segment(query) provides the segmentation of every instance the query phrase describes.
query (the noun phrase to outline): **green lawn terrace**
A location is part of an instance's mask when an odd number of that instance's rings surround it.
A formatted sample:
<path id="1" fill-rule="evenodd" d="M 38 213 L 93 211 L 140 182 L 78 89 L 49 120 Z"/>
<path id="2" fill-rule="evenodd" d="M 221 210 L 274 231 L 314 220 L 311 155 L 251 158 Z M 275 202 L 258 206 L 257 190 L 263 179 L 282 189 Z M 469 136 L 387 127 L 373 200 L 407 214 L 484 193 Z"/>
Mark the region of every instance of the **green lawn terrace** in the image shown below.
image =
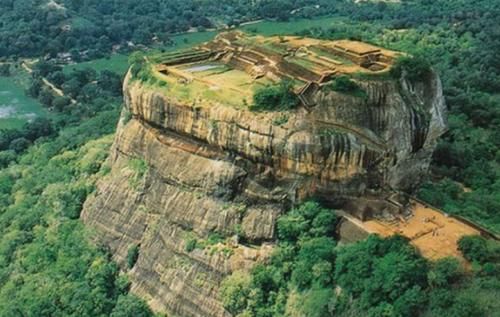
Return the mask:
<path id="1" fill-rule="evenodd" d="M 313 106 L 312 95 L 323 86 L 339 75 L 362 74 L 382 74 L 388 71 L 399 53 L 357 41 L 345 40 L 329 41 L 291 36 L 277 36 L 273 37 L 249 36 L 239 31 L 220 33 L 214 40 L 190 49 L 160 54 L 150 58 L 156 78 L 165 82 L 170 93 L 179 98 L 200 101 L 214 101 L 238 107 L 243 107 L 252 103 L 252 96 L 256 89 L 285 79 L 292 80 L 295 85 L 295 90 L 304 105 Z"/>

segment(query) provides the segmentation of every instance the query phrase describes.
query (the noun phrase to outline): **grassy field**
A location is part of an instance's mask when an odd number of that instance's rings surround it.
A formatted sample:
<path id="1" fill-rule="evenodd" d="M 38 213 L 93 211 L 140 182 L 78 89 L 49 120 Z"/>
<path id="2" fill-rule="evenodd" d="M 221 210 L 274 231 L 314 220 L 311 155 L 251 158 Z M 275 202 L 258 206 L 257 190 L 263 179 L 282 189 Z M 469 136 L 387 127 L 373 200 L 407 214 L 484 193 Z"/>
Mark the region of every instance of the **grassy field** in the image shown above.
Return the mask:
<path id="1" fill-rule="evenodd" d="M 109 70 L 115 72 L 119 74 L 125 74 L 128 68 L 128 56 L 123 54 L 114 54 L 107 58 L 103 58 L 75 64 L 68 65 L 63 68 L 64 72 L 68 73 L 75 69 L 83 69 L 89 67 L 99 71 L 105 70 Z"/>
<path id="2" fill-rule="evenodd" d="M 26 96 L 24 86 L 20 83 L 19 78 L 13 77 L 0 77 L 0 129 L 4 129 L 19 128 L 26 122 L 38 116 L 43 116 L 47 115 L 47 112 L 37 100 Z"/>
<path id="3" fill-rule="evenodd" d="M 208 41 L 214 38 L 217 33 L 216 31 L 207 31 L 203 32 L 199 32 L 187 33 L 174 36 L 172 38 L 174 45 L 163 47 L 166 51 L 182 49 L 198 44 Z"/>
<path id="4" fill-rule="evenodd" d="M 64 67 L 64 72 L 68 73 L 75 69 L 83 69 L 89 67 L 95 69 L 96 71 L 109 70 L 117 73 L 121 75 L 124 75 L 128 69 L 128 55 L 120 54 L 114 54 L 109 57 L 68 65 Z M 211 40 L 216 34 L 215 30 L 208 32 L 196 32 L 183 34 L 172 37 L 173 45 L 156 48 L 153 50 L 171 51 L 185 48 Z"/>
<path id="5" fill-rule="evenodd" d="M 288 22 L 266 21 L 261 22 L 244 26 L 239 29 L 251 33 L 255 33 L 264 35 L 268 36 L 277 35 L 293 35 L 294 33 L 302 31 L 306 29 L 318 27 L 319 28 L 328 28 L 332 26 L 336 22 L 342 19 L 338 17 L 321 17 L 323 18 L 311 19 L 305 19 L 293 20 Z"/>

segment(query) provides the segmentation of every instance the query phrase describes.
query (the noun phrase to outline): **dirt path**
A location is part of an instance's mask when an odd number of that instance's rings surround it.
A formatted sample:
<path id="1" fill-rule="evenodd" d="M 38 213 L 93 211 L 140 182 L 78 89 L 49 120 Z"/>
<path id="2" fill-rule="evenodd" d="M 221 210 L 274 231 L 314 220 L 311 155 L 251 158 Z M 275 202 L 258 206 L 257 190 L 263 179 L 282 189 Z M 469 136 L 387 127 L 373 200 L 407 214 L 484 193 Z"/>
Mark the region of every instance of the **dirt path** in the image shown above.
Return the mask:
<path id="1" fill-rule="evenodd" d="M 46 79 L 47 78 L 42 78 L 43 83 L 51 88 L 56 94 L 60 96 L 64 96 L 64 92 Z M 73 102 L 73 99 L 72 102 L 74 103 L 76 103 L 76 101 Z"/>
<path id="2" fill-rule="evenodd" d="M 266 20 L 264 19 L 258 19 L 260 20 L 255 20 L 246 22 L 239 24 L 240 27 L 243 26 L 256 24 L 262 22 Z"/>
<path id="3" fill-rule="evenodd" d="M 42 77 L 42 82 L 47 86 L 56 94 L 61 97 L 65 96 L 64 92 L 49 81 L 44 77 Z M 26 61 L 22 61 L 21 66 L 30 74 L 34 73 L 33 72 L 32 68 L 29 66 L 28 65 Z M 70 99 L 72 104 L 76 104 L 77 101 L 75 99 L 71 98 Z M 36 59 L 35 61 L 32 62 L 36 62 Z"/>
<path id="4" fill-rule="evenodd" d="M 30 74 L 32 74 L 33 70 L 28 66 L 27 65 L 25 61 L 24 60 L 21 64 L 22 67 Z"/>

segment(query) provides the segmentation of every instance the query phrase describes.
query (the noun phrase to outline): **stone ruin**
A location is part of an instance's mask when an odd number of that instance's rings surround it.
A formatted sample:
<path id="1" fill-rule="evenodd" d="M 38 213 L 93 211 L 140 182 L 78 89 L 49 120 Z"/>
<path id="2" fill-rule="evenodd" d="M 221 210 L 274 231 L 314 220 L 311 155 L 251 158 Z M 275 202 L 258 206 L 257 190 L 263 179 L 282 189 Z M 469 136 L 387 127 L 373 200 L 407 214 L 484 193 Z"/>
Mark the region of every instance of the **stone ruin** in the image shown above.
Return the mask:
<path id="1" fill-rule="evenodd" d="M 220 34 L 212 41 L 185 51 L 166 53 L 156 58 L 156 70 L 165 75 L 177 77 L 178 82 L 188 84 L 195 80 L 211 85 L 210 78 L 195 71 L 186 70 L 185 66 L 196 64 L 203 70 L 203 65 L 207 66 L 216 63 L 226 65 L 229 69 L 242 71 L 248 75 L 251 82 L 257 82 L 261 79 L 267 79 L 267 83 L 275 83 L 284 79 L 292 80 L 295 84 L 296 92 L 303 104 L 308 107 L 314 106 L 314 95 L 320 87 L 331 81 L 335 76 L 358 73 L 365 74 L 378 74 L 388 71 L 395 59 L 402 54 L 359 41 L 347 40 L 327 41 L 293 36 L 277 37 L 248 36 L 241 32 L 235 31 Z M 249 89 L 246 93 L 248 99 L 251 99 L 251 92 Z M 251 84 L 248 88 L 254 88 Z"/>

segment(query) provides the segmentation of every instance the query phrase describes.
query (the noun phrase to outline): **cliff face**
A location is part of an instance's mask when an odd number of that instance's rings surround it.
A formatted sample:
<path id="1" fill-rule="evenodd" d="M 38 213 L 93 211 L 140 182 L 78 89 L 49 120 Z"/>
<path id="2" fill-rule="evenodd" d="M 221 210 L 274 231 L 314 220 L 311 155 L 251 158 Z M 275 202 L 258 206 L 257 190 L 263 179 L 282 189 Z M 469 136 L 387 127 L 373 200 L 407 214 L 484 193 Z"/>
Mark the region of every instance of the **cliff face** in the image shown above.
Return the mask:
<path id="1" fill-rule="evenodd" d="M 445 131 L 444 104 L 439 78 L 433 74 L 425 83 L 411 83 L 403 78 L 399 81 L 383 80 L 359 81 L 368 97 L 361 98 L 324 90 L 314 95 L 316 106 L 308 110 L 302 107 L 287 113 L 274 112 L 257 113 L 217 104 L 186 104 L 155 88 L 127 79 L 124 86 L 126 109 L 132 116 L 127 122 L 124 116 L 119 124 L 109 160 L 111 171 L 99 184 L 95 194 L 84 204 L 83 221 L 96 230 L 101 241 L 110 247 L 118 263 L 125 268 L 128 249 L 136 244 L 140 246 L 139 258 L 130 273 L 133 291 L 148 301 L 155 310 L 172 312 L 180 316 L 228 316 L 217 297 L 219 283 L 224 276 L 235 270 L 250 268 L 255 262 L 268 256 L 275 234 L 275 222 L 278 216 L 292 204 L 312 196 L 318 197 L 333 207 L 341 207 L 361 217 L 384 215 L 401 212 L 400 206 L 386 200 L 394 191 L 412 189 L 426 172 L 437 138 Z"/>

